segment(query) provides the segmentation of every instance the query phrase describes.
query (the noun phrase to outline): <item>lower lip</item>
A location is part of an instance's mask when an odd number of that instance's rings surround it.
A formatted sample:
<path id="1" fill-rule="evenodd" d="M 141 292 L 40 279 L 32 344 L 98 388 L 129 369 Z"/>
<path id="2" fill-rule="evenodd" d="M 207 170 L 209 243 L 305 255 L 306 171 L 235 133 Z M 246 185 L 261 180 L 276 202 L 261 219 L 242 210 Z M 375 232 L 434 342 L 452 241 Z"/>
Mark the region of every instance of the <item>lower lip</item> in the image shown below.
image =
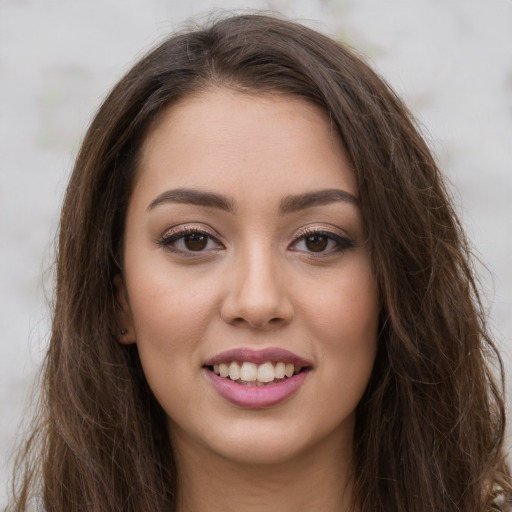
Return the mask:
<path id="1" fill-rule="evenodd" d="M 262 386 L 241 385 L 227 378 L 222 377 L 209 370 L 204 370 L 219 394 L 229 402 L 239 407 L 256 409 L 274 406 L 283 402 L 293 395 L 303 383 L 309 371 L 307 369 L 279 383 Z"/>

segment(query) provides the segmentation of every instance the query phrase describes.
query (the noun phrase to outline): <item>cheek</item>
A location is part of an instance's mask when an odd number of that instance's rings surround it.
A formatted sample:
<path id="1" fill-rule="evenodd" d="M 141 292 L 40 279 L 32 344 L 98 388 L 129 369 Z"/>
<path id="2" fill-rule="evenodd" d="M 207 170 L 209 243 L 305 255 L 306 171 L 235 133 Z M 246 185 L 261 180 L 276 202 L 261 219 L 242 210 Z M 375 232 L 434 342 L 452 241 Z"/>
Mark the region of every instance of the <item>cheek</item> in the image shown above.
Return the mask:
<path id="1" fill-rule="evenodd" d="M 175 270 L 169 265 L 152 265 L 144 262 L 138 265 L 136 261 L 131 270 L 132 279 L 129 283 L 129 290 L 130 304 L 136 327 L 137 332 L 143 335 L 148 330 L 158 332 L 164 327 L 182 325 L 189 329 L 197 328 L 199 322 L 204 316 L 206 310 L 211 309 L 215 291 L 206 281 L 194 279 L 189 273 Z M 173 329 L 175 334 L 185 332 L 179 329 Z M 165 335 L 169 334 L 166 328 Z"/>
<path id="2" fill-rule="evenodd" d="M 133 317 L 139 353 L 145 367 L 151 365 L 174 365 L 179 368 L 183 366 L 182 359 L 186 357 L 194 362 L 195 352 L 216 311 L 216 296 L 214 288 L 203 282 L 201 286 L 197 286 L 195 281 L 189 278 L 185 280 L 183 272 L 170 273 L 167 267 L 164 272 L 155 267 L 150 271 L 131 272 L 138 277 L 132 280 L 129 290 L 130 304 Z"/>
<path id="3" fill-rule="evenodd" d="M 308 312 L 309 317 L 317 324 L 317 328 L 324 334 L 321 338 L 327 340 L 335 345 L 339 345 L 352 340 L 358 344 L 375 341 L 379 315 L 380 305 L 377 285 L 370 266 L 366 259 L 356 258 L 338 273 L 329 276 L 320 284 L 301 293 L 304 298 L 304 307 Z"/>
<path id="4" fill-rule="evenodd" d="M 201 369 L 201 358 L 200 349 L 215 310 L 215 298 L 212 294 L 212 290 L 205 287 L 197 288 L 191 285 L 190 280 L 185 280 L 178 275 L 171 276 L 166 273 L 158 273 L 154 268 L 152 273 L 146 272 L 137 274 L 137 279 L 132 281 L 129 291 L 131 308 L 134 321 L 137 348 L 146 379 L 156 398 L 166 411 L 174 411 L 186 408 L 191 398 L 189 394 L 194 373 L 191 368 Z"/>
<path id="5" fill-rule="evenodd" d="M 373 368 L 377 347 L 380 304 L 377 286 L 369 262 L 357 260 L 349 272 L 344 272 L 318 287 L 318 293 L 308 293 L 307 298 L 307 316 L 310 320 L 310 330 L 315 336 L 322 348 L 319 353 L 320 363 L 327 370 L 323 375 L 325 385 L 344 393 L 344 396 L 352 396 L 357 402 L 365 389 Z"/>

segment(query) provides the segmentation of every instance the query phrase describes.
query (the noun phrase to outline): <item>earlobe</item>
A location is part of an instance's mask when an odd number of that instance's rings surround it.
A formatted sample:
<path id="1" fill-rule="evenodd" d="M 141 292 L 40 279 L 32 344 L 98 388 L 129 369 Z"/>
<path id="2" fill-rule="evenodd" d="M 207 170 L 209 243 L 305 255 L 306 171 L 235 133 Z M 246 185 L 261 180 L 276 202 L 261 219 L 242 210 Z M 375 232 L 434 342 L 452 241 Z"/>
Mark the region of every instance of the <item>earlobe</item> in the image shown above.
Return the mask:
<path id="1" fill-rule="evenodd" d="M 116 274 L 113 279 L 116 301 L 116 310 L 118 325 L 118 329 L 116 333 L 116 336 L 120 344 L 126 345 L 136 343 L 136 339 L 133 318 L 125 285 L 121 274 Z"/>

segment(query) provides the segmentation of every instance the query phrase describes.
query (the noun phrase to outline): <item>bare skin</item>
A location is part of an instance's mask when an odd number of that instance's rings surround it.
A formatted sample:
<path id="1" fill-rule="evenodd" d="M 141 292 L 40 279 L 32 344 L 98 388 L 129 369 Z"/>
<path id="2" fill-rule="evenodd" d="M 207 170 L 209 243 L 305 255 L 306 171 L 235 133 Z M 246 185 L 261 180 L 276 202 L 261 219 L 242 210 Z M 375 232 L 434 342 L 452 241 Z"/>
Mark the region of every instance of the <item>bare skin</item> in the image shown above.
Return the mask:
<path id="1" fill-rule="evenodd" d="M 272 510 L 283 512 L 336 512 L 353 511 L 350 507 L 350 489 L 349 466 L 350 454 L 343 451 L 351 447 L 348 441 L 339 443 L 339 450 L 334 450 L 333 442 L 329 439 L 321 446 L 315 446 L 307 453 L 301 453 L 297 460 L 287 461 L 281 464 L 265 465 L 256 464 L 243 467 L 226 459 L 220 461 L 215 457 L 210 457 L 207 451 L 182 445 L 179 455 L 181 478 L 178 512 L 239 512 L 262 512 Z"/>
<path id="2" fill-rule="evenodd" d="M 366 246 L 366 235 L 357 197 L 357 183 L 340 140 L 322 110 L 299 99 L 274 96 L 245 95 L 218 88 L 181 101 L 162 115 L 147 137 L 126 221 L 124 271 L 116 280 L 121 324 L 128 332 L 120 336 L 120 343 L 136 343 L 147 382 L 168 417 L 168 428 L 179 471 L 179 512 L 275 511 L 284 512 L 348 512 L 351 493 L 350 474 L 355 410 L 370 378 L 376 351 L 379 308 L 378 290 Z M 265 354 L 271 351 L 286 351 L 303 362 L 292 365 L 293 374 L 258 383 L 280 389 L 285 381 L 298 383 L 291 394 L 270 404 L 248 401 L 244 385 L 256 386 L 255 378 L 234 377 L 231 363 L 259 366 L 244 353 Z M 229 376 L 221 375 L 219 362 L 230 366 Z M 273 357 L 271 370 L 277 372 L 279 357 Z M 242 355 L 226 357 L 228 351 L 239 351 Z"/>

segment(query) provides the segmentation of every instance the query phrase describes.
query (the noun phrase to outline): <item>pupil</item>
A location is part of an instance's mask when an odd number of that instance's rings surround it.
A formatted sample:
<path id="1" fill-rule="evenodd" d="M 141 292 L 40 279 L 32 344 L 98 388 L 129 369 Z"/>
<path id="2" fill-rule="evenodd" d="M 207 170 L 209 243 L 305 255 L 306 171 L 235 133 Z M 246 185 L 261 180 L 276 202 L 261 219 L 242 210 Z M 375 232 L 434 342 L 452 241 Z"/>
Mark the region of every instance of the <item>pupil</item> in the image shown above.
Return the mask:
<path id="1" fill-rule="evenodd" d="M 327 247 L 328 241 L 327 237 L 324 235 L 311 235 L 306 238 L 306 245 L 309 250 L 315 252 L 319 252 L 323 251 Z"/>
<path id="2" fill-rule="evenodd" d="M 206 247 L 208 239 L 204 234 L 196 233 L 192 233 L 187 235 L 186 234 L 184 241 L 187 248 L 192 251 L 198 251 L 202 250 Z"/>

